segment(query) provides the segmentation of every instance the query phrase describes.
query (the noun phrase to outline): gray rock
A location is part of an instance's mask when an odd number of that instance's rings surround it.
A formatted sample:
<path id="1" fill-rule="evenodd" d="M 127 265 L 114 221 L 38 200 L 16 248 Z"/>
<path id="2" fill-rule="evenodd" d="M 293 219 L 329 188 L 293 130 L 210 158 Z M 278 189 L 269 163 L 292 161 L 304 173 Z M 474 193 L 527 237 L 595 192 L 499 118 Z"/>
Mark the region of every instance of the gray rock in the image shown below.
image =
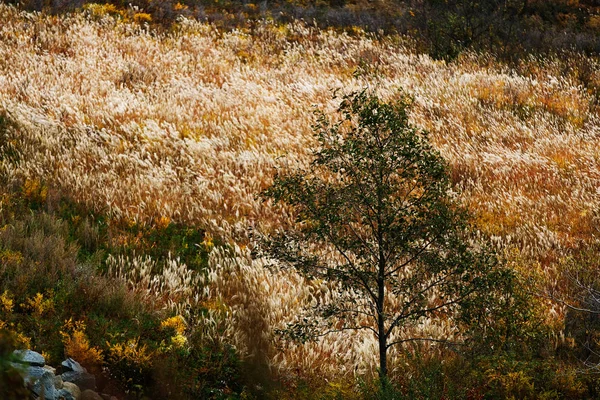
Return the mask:
<path id="1" fill-rule="evenodd" d="M 54 384 L 56 389 L 62 389 L 64 384 L 62 379 L 61 376 L 55 376 L 54 379 Z"/>
<path id="2" fill-rule="evenodd" d="M 57 395 L 57 400 L 79 400 L 79 399 L 75 397 L 72 393 L 68 391 L 63 388 L 63 389 L 58 390 Z"/>
<path id="3" fill-rule="evenodd" d="M 81 391 L 77 385 L 71 382 L 65 382 L 63 383 L 63 387 L 59 392 L 59 396 L 61 395 L 63 396 L 65 400 L 80 400 L 81 398 Z"/>
<path id="4" fill-rule="evenodd" d="M 20 372 L 25 372 L 28 367 L 27 365 L 13 362 L 9 362 L 9 365 L 13 368 Z"/>
<path id="5" fill-rule="evenodd" d="M 88 371 L 84 368 L 76 361 L 71 358 L 68 358 L 62 362 L 61 365 L 63 367 L 63 371 L 67 371 L 82 372 L 86 372 Z"/>
<path id="6" fill-rule="evenodd" d="M 43 368 L 49 371 L 54 374 L 56 374 L 56 369 L 51 366 L 47 365 L 44 365 Z"/>
<path id="7" fill-rule="evenodd" d="M 103 399 L 99 394 L 92 390 L 85 390 L 82 392 L 81 399 L 82 400 L 103 400 Z"/>
<path id="8" fill-rule="evenodd" d="M 36 395 L 41 397 L 43 392 L 43 399 L 48 400 L 55 400 L 57 397 L 57 391 L 54 385 L 54 381 L 55 375 L 50 371 L 38 366 L 30 366 L 25 372 L 23 377 L 26 385 Z"/>
<path id="9" fill-rule="evenodd" d="M 45 365 L 45 361 L 44 357 L 40 354 L 36 352 L 29 350 L 16 350 L 12 353 L 18 358 L 18 362 L 32 366 L 42 367 Z"/>
<path id="10" fill-rule="evenodd" d="M 71 382 L 77 385 L 82 391 L 89 390 L 96 390 L 96 381 L 94 375 L 84 372 L 71 371 L 67 371 L 61 375 L 63 382 Z"/>

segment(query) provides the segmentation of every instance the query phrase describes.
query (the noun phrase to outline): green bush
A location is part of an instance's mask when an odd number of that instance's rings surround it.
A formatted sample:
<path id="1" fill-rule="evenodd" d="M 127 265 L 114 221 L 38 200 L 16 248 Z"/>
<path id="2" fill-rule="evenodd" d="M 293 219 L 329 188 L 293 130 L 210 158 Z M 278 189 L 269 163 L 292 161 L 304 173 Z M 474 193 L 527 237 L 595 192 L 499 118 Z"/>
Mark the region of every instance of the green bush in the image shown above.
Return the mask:
<path id="1" fill-rule="evenodd" d="M 30 395 L 29 391 L 25 388 L 23 380 L 18 370 L 11 364 L 18 360 L 12 354 L 16 346 L 16 339 L 12 334 L 5 330 L 0 329 L 0 398 L 4 400 L 19 400 L 28 399 Z"/>

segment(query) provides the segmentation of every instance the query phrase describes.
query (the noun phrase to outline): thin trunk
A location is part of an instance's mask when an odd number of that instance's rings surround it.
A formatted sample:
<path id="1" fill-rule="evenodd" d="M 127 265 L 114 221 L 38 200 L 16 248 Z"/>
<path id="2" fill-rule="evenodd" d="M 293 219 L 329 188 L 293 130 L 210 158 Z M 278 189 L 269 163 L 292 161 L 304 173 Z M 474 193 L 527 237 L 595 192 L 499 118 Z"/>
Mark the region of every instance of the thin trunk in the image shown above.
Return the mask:
<path id="1" fill-rule="evenodd" d="M 385 315 L 384 311 L 385 289 L 385 263 L 382 257 L 379 263 L 379 271 L 377 283 L 378 285 L 378 299 L 377 303 L 378 321 L 377 319 L 378 329 L 379 355 L 380 361 L 379 376 L 380 376 L 382 385 L 384 385 L 387 379 L 387 337 L 385 327 Z"/>
<path id="2" fill-rule="evenodd" d="M 378 313 L 378 337 L 379 347 L 380 369 L 379 374 L 383 390 L 387 383 L 387 376 L 388 372 L 387 365 L 387 336 L 385 326 L 386 317 L 384 308 L 385 302 L 385 282 L 386 262 L 384 248 L 384 236 L 382 228 L 383 195 L 384 190 L 378 185 L 377 228 L 378 252 L 379 252 L 377 285 L 378 285 L 377 311 Z M 384 183 L 383 169 L 382 166 L 379 166 L 379 177 L 378 184 Z"/>
<path id="3" fill-rule="evenodd" d="M 380 333 L 379 338 L 379 354 L 380 360 L 379 375 L 381 379 L 383 385 L 387 377 L 387 338 L 385 335 L 385 331 L 383 321 L 380 317 L 378 329 Z"/>

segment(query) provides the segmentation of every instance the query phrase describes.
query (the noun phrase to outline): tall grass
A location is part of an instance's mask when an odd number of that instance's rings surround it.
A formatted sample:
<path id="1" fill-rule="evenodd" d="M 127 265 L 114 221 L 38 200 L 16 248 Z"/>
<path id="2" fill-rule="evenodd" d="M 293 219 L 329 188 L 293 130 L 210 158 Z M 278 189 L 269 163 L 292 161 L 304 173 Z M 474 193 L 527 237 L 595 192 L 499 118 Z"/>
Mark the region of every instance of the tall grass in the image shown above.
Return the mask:
<path id="1" fill-rule="evenodd" d="M 365 86 L 376 87 L 382 98 L 394 98 L 401 86 L 414 97 L 413 123 L 430 131 L 433 143 L 450 162 L 456 190 L 475 215 L 480 228 L 521 272 L 541 275 L 549 285 L 557 285 L 556 270 L 560 260 L 595 240 L 593 215 L 600 203 L 600 151 L 597 144 L 600 133 L 597 94 L 583 88 L 576 73 L 564 74 L 562 60 L 524 61 L 521 69 L 514 71 L 487 57 L 468 53 L 449 65 L 414 52 L 408 41 L 400 37 L 321 30 L 301 22 L 278 26 L 265 21 L 253 28 L 222 32 L 212 25 L 183 19 L 168 32 L 159 33 L 106 16 L 87 17 L 79 13 L 60 17 L 21 12 L 0 4 L 0 112 L 15 124 L 3 136 L 19 156 L 0 160 L 0 170 L 7 181 L 31 185 L 41 181 L 48 189 L 46 203 L 58 194 L 122 224 L 152 227 L 171 222 L 200 227 L 223 244 L 213 248 L 206 275 L 192 278 L 172 257 L 173 278 L 142 276 L 147 270 L 144 258 L 113 258 L 113 272 L 127 281 L 142 285 L 139 290 L 190 294 L 186 299 L 199 295 L 189 286 L 203 279 L 202 300 L 208 308 L 228 316 L 221 332 L 246 356 L 283 374 L 337 378 L 365 373 L 373 363 L 375 343 L 371 336 L 329 336 L 316 343 L 277 345 L 272 332 L 295 316 L 304 304 L 330 294 L 325 289 L 289 273 L 271 274 L 249 255 L 249 228 L 267 230 L 293 222 L 291 211 L 262 202 L 257 195 L 271 183 L 274 169 L 306 163 L 313 143 L 311 125 L 315 106 L 328 112 L 336 107 L 331 90 L 349 91 Z M 561 306 L 548 304 L 550 318 L 560 322 L 565 312 Z M 444 326 L 425 325 L 420 328 L 451 334 Z M 592 70 L 588 79 L 599 79 Z"/>

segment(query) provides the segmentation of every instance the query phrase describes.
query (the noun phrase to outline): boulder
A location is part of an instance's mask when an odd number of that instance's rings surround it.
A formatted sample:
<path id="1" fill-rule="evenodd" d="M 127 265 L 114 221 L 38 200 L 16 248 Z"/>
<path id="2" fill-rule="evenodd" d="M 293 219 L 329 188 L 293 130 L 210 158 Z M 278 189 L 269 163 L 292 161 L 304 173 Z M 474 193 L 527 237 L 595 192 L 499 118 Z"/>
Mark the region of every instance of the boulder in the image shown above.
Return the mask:
<path id="1" fill-rule="evenodd" d="M 57 400 L 79 400 L 70 392 L 64 389 L 60 389 L 57 393 Z"/>
<path id="2" fill-rule="evenodd" d="M 61 365 L 63 368 L 63 372 L 69 371 L 80 372 L 86 372 L 88 371 L 84 368 L 76 361 L 71 358 L 68 358 L 62 362 Z"/>
<path id="3" fill-rule="evenodd" d="M 55 375 L 50 371 L 38 366 L 31 366 L 25 371 L 23 376 L 26 386 L 36 395 L 41 397 L 43 393 L 43 399 L 48 400 L 55 400 L 57 397 L 57 392 L 54 381 Z"/>
<path id="4" fill-rule="evenodd" d="M 84 372 L 70 371 L 66 371 L 61 376 L 63 382 L 71 382 L 77 385 L 82 391 L 89 390 L 96 390 L 96 380 L 94 375 Z"/>
<path id="5" fill-rule="evenodd" d="M 40 354 L 36 352 L 29 350 L 16 350 L 12 353 L 18 358 L 18 362 L 32 366 L 38 367 L 42 367 L 45 365 L 45 361 L 44 357 Z"/>
<path id="6" fill-rule="evenodd" d="M 56 374 L 56 368 L 53 367 L 48 365 L 44 365 L 43 368 L 51 372 L 51 373 Z"/>
<path id="7" fill-rule="evenodd" d="M 76 384 L 69 382 L 65 382 L 63 383 L 63 387 L 59 392 L 59 399 L 61 395 L 63 398 L 64 396 L 64 400 L 81 400 L 82 393 L 78 386 Z"/>
<path id="8" fill-rule="evenodd" d="M 11 362 L 9 362 L 9 365 L 16 370 L 20 372 L 24 372 L 28 367 L 27 365 L 19 363 Z"/>
<path id="9" fill-rule="evenodd" d="M 64 384 L 62 379 L 61 376 L 55 376 L 54 379 L 54 384 L 56 389 L 62 389 Z"/>
<path id="10" fill-rule="evenodd" d="M 97 392 L 88 389 L 83 391 L 81 396 L 81 400 L 103 400 L 103 399 Z"/>

